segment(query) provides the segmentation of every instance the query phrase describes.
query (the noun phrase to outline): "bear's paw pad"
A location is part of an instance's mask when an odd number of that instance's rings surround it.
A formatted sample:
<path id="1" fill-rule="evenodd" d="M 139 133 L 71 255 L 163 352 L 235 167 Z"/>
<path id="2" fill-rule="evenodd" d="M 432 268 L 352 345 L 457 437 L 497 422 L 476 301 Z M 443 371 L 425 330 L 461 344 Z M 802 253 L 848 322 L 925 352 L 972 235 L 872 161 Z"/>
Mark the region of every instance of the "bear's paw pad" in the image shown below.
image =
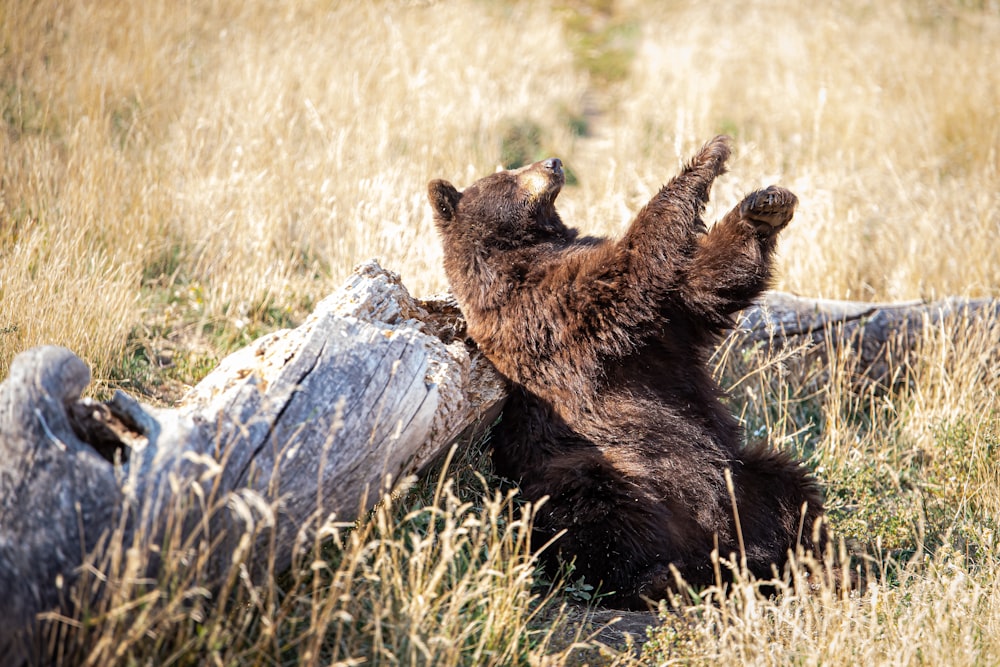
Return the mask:
<path id="1" fill-rule="evenodd" d="M 745 197 L 740 206 L 741 215 L 756 227 L 758 232 L 766 234 L 772 234 L 782 229 L 792 218 L 797 202 L 797 197 L 787 189 L 776 186 L 770 186 L 764 189 L 756 191 Z"/>

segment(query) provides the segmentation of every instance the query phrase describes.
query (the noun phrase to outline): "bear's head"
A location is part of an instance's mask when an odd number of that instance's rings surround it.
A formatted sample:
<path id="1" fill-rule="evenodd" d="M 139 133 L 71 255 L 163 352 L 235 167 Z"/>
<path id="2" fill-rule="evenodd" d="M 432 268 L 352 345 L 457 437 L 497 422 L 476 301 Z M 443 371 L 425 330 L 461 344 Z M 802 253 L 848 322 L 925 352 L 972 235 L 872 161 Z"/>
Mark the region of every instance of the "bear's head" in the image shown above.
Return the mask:
<path id="1" fill-rule="evenodd" d="M 555 200 L 565 180 L 562 162 L 557 158 L 551 158 L 514 170 L 499 171 L 477 181 L 462 192 L 443 179 L 429 182 L 428 191 L 437 227 L 447 247 L 449 242 L 461 239 L 481 248 L 509 250 L 544 241 L 565 238 L 570 232 L 561 221 L 555 208 Z"/>
<path id="2" fill-rule="evenodd" d="M 499 308 L 510 292 L 522 279 L 531 263 L 535 249 L 548 244 L 563 245 L 575 239 L 576 233 L 563 224 L 555 208 L 555 200 L 565 180 L 562 164 L 558 158 L 550 158 L 518 169 L 499 171 L 477 181 L 462 192 L 443 179 L 429 182 L 428 194 L 443 247 L 445 272 L 465 314 Z"/>

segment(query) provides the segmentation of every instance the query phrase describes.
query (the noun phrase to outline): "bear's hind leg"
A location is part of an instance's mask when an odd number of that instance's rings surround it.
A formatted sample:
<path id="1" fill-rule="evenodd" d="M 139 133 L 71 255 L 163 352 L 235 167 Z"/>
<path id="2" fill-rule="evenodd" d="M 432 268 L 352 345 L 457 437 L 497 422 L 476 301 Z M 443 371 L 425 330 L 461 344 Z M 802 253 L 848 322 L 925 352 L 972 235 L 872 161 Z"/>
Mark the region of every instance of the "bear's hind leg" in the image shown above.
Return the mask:
<path id="1" fill-rule="evenodd" d="M 748 446 L 741 454 L 739 463 L 733 468 L 733 477 L 736 505 L 749 570 L 758 578 L 770 578 L 773 566 L 780 572 L 787 560 L 788 553 L 799 547 L 819 558 L 823 558 L 827 542 L 822 495 L 816 481 L 801 464 L 784 452 L 773 449 L 763 441 Z"/>
<path id="2" fill-rule="evenodd" d="M 686 573 L 686 556 L 691 550 L 690 546 L 675 541 L 675 534 L 686 532 L 684 527 L 670 530 L 665 521 L 692 522 L 687 516 L 664 516 L 659 497 L 639 479 L 627 477 L 600 452 L 594 449 L 569 452 L 550 461 L 521 483 L 523 497 L 534 500 L 546 494 L 548 500 L 539 506 L 535 519 L 532 548 L 551 543 L 541 554 L 551 568 L 561 562 L 574 562 L 573 578 L 583 577 L 604 599 L 603 604 L 639 609 L 648 608 L 644 598 L 663 598 L 673 580 L 669 567 L 670 562 Z"/>

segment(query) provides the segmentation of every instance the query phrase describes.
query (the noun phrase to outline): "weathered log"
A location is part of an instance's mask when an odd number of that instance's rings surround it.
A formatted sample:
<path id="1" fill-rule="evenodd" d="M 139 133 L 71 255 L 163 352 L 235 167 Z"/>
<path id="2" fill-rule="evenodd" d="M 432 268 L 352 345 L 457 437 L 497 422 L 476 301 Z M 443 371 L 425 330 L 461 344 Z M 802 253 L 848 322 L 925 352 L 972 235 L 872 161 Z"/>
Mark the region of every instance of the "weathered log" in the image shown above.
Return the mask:
<path id="1" fill-rule="evenodd" d="M 97 548 L 105 549 L 112 530 L 120 544 L 147 551 L 151 573 L 168 550 L 204 538 L 215 550 L 201 575 L 210 580 L 221 574 L 251 523 L 262 524 L 251 531 L 270 551 L 257 559 L 278 571 L 287 568 L 311 518 L 334 516 L 349 521 L 373 506 L 390 483 L 422 468 L 472 425 L 493 419 L 505 395 L 498 375 L 460 336 L 460 312 L 446 299 L 419 303 L 406 292 L 396 276 L 371 263 L 359 268 L 342 290 L 324 300 L 302 326 L 268 335 L 227 358 L 191 392 L 179 409 L 154 409 L 119 393 L 105 405 L 80 398 L 91 377 L 85 364 L 68 350 L 49 346 L 30 350 L 15 358 L 9 378 L 0 385 L 0 590 L 0 655 L 38 613 L 56 606 L 83 560 Z M 123 459 L 117 467 L 100 455 L 94 445 Z M 178 506 L 196 508 L 179 517 Z"/>
<path id="2" fill-rule="evenodd" d="M 814 366 L 816 361 L 825 364 L 832 355 L 844 354 L 857 385 L 889 388 L 903 380 L 894 373 L 907 367 L 907 357 L 913 352 L 928 330 L 950 322 L 954 335 L 962 335 L 969 323 L 989 325 L 1000 321 L 1000 300 L 988 298 L 973 299 L 953 297 L 931 302 L 918 301 L 879 303 L 809 298 L 780 292 L 769 292 L 754 306 L 742 312 L 727 344 L 742 348 L 757 345 L 773 351 L 794 346 L 799 351 L 797 367 L 802 369 Z"/>
<path id="3" fill-rule="evenodd" d="M 270 334 L 225 359 L 176 409 L 152 409 L 119 392 L 105 404 L 80 397 L 90 380 L 87 366 L 67 349 L 39 347 L 17 356 L 0 390 L 0 619 L 0 655 L 40 612 L 65 604 L 61 598 L 81 564 L 116 541 L 147 555 L 149 573 L 180 544 L 200 540 L 214 546 L 207 566 L 199 573 L 207 579 L 222 575 L 235 550 L 249 548 L 239 538 L 250 533 L 268 548 L 255 559 L 276 571 L 287 568 L 319 518 L 334 516 L 349 521 L 371 507 L 392 482 L 423 468 L 461 435 L 495 418 L 506 395 L 502 379 L 464 338 L 464 324 L 456 305 L 447 298 L 419 301 L 409 295 L 396 276 L 369 262 L 359 268 L 343 288 L 323 301 L 301 327 Z M 921 328 L 962 311 L 973 317 L 996 316 L 1000 302 L 990 300 L 880 305 L 814 300 L 773 293 L 741 316 L 734 340 L 741 345 L 783 345 L 806 339 L 817 354 L 826 354 L 828 340 L 847 341 L 873 370 L 890 347 L 910 344 Z"/>

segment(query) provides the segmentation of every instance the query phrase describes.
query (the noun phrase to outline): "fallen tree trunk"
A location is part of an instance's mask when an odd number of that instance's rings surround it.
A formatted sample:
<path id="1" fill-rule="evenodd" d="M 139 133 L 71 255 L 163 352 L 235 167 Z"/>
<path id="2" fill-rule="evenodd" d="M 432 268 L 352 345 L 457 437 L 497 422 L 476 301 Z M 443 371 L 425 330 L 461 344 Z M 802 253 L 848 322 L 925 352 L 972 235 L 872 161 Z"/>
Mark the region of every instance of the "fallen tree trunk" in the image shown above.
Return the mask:
<path id="1" fill-rule="evenodd" d="M 0 587 L 0 656 L 18 630 L 29 626 L 38 613 L 67 603 L 60 599 L 85 558 L 100 562 L 98 551 L 134 549 L 148 556 L 148 572 L 155 573 L 160 558 L 190 558 L 190 545 L 210 545 L 199 573 L 208 587 L 231 566 L 236 549 L 263 549 L 248 560 L 280 572 L 288 567 L 297 547 L 313 545 L 308 532 L 333 515 L 348 522 L 373 506 L 390 484 L 422 468 L 471 426 L 494 418 L 506 393 L 491 365 L 462 341 L 460 312 L 447 299 L 424 303 L 411 298 L 395 276 L 371 262 L 359 268 L 342 290 L 324 300 L 301 327 L 268 335 L 227 358 L 189 394 L 179 409 L 145 407 L 120 392 L 107 405 L 80 398 L 90 379 L 87 365 L 65 348 L 45 347 L 28 350 L 13 361 L 9 378 L 0 385 Z M 248 534 L 255 536 L 251 545 L 240 541 Z"/>
<path id="2" fill-rule="evenodd" d="M 348 521 L 371 508 L 392 483 L 423 468 L 460 436 L 493 421 L 505 398 L 505 386 L 490 364 L 465 340 L 464 323 L 452 300 L 413 300 L 396 276 L 371 263 L 360 266 L 342 290 L 324 300 L 301 327 L 268 335 L 226 359 L 175 409 L 152 409 L 121 393 L 105 404 L 80 397 L 90 380 L 87 366 L 67 349 L 40 347 L 18 355 L 0 389 L 0 614 L 0 652 L 31 627 L 38 613 L 70 604 L 65 595 L 83 562 L 101 563 L 101 554 L 126 548 L 145 559 L 147 573 L 155 573 L 159 561 L 206 544 L 201 575 L 208 587 L 230 567 L 237 553 L 274 573 L 287 569 L 296 553 L 313 544 L 311 532 L 331 516 Z M 993 317 L 1000 308 L 993 300 L 883 305 L 812 300 L 774 293 L 741 316 L 735 343 L 778 346 L 806 339 L 817 354 L 827 354 L 830 339 L 856 346 L 862 363 L 876 370 L 887 349 L 910 345 L 922 327 L 961 311 L 972 317 Z"/>
<path id="3" fill-rule="evenodd" d="M 970 299 L 953 297 L 931 302 L 916 301 L 887 303 L 877 303 L 809 298 L 780 292 L 769 292 L 754 306 L 742 312 L 727 344 L 743 348 L 756 345 L 772 350 L 798 348 L 798 369 L 814 366 L 816 361 L 826 364 L 833 355 L 844 354 L 857 386 L 876 385 L 888 389 L 902 381 L 895 373 L 908 366 L 907 357 L 912 354 L 928 331 L 951 322 L 955 334 L 961 334 L 972 323 L 990 325 L 1000 320 L 1000 300 L 988 298 Z"/>

